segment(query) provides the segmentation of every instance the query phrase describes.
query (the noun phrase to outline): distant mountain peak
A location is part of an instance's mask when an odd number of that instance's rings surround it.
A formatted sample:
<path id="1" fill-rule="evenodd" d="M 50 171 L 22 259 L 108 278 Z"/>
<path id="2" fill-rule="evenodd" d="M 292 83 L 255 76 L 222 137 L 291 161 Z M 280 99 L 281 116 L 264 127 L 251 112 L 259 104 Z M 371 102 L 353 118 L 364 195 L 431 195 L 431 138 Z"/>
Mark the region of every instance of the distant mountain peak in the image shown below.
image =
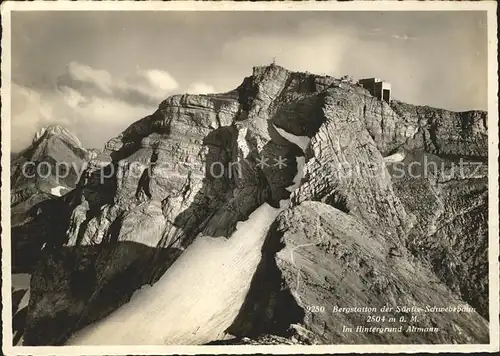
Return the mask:
<path id="1" fill-rule="evenodd" d="M 83 146 L 81 142 L 75 134 L 70 131 L 66 128 L 60 125 L 47 125 L 38 131 L 34 136 L 33 140 L 33 144 L 38 142 L 44 137 L 55 136 L 71 144 L 76 147 L 83 148 Z"/>

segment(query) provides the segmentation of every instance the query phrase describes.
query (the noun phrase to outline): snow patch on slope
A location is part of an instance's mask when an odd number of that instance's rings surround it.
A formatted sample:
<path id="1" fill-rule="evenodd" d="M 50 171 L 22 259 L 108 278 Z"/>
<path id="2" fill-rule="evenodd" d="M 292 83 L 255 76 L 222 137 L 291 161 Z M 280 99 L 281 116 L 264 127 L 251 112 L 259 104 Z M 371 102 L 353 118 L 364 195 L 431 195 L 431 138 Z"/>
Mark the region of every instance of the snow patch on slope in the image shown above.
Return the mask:
<path id="1" fill-rule="evenodd" d="M 405 154 L 404 152 L 397 152 L 397 153 L 384 157 L 384 162 L 389 163 L 393 163 L 400 162 L 404 160 L 406 155 Z"/>
<path id="2" fill-rule="evenodd" d="M 63 193 L 61 193 L 61 190 L 65 190 L 68 188 L 59 185 L 59 186 L 51 188 L 50 194 L 57 196 L 59 196 L 59 197 L 63 195 Z"/>
<path id="3" fill-rule="evenodd" d="M 297 158 L 296 156 L 297 168 L 297 173 L 294 178 L 293 180 L 294 184 L 286 188 L 289 192 L 292 192 L 299 187 L 303 176 L 305 163 L 305 157 L 303 156 L 298 156 Z"/>
<path id="4" fill-rule="evenodd" d="M 230 326 L 240 310 L 249 289 L 251 280 L 261 258 L 261 249 L 269 227 L 282 209 L 274 208 L 267 204 L 263 204 L 252 213 L 246 221 L 238 222 L 236 230 L 229 239 L 201 236 L 195 240 L 156 284 L 151 287 L 145 287 L 135 293 L 130 302 L 120 308 L 104 319 L 77 332 L 68 342 L 69 345 L 100 345 L 104 344 L 127 345 L 198 344 L 224 338 L 224 331 Z"/>
<path id="5" fill-rule="evenodd" d="M 307 147 L 311 140 L 308 136 L 298 136 L 288 133 L 288 132 L 273 125 L 273 126 L 282 137 L 288 141 L 295 144 L 301 148 L 304 153 Z M 296 156 L 297 172 L 293 180 L 293 184 L 285 189 L 290 192 L 292 192 L 300 186 L 301 181 L 303 177 L 305 164 L 305 156 Z M 280 201 L 280 206 L 289 206 L 285 200 Z"/>
<path id="6" fill-rule="evenodd" d="M 284 130 L 273 125 L 273 126 L 280 135 L 284 138 L 290 142 L 295 144 L 298 146 L 305 152 L 306 149 L 311 139 L 307 136 L 298 136 L 291 134 Z"/>

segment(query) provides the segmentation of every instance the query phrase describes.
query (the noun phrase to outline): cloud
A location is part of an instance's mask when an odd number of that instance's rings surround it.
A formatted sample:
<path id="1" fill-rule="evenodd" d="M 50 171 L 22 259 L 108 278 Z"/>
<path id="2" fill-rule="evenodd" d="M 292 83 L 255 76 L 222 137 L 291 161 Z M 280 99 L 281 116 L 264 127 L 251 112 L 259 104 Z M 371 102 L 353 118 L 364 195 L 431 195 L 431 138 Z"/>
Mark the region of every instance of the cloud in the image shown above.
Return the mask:
<path id="1" fill-rule="evenodd" d="M 368 38 L 372 37 L 373 38 L 379 38 L 385 36 L 384 31 L 380 28 L 372 28 L 370 29 L 364 33 L 360 33 L 360 38 L 362 38 L 366 36 L 368 36 Z"/>
<path id="2" fill-rule="evenodd" d="M 175 79 L 168 73 L 164 71 L 156 69 L 146 70 L 138 69 L 134 74 L 126 78 L 122 81 L 118 81 L 115 90 L 115 96 L 122 97 L 125 101 L 146 104 L 153 104 L 157 105 L 170 94 L 180 86 Z"/>
<path id="3" fill-rule="evenodd" d="M 86 147 L 102 147 L 106 141 L 118 134 L 132 123 L 154 112 L 160 102 L 170 95 L 172 91 L 178 88 L 178 82 L 168 73 L 158 69 L 138 69 L 132 74 L 123 78 L 115 77 L 105 70 L 93 68 L 87 65 L 76 62 L 70 62 L 67 67 L 67 71 L 59 78 L 55 90 L 37 90 L 13 83 L 11 87 L 12 113 L 11 135 L 12 141 L 11 146 L 14 151 L 22 150 L 30 144 L 34 134 L 42 127 L 51 124 L 58 124 L 65 127 L 77 135 Z M 203 87 L 198 86 L 198 90 L 210 90 L 210 85 Z"/>
<path id="4" fill-rule="evenodd" d="M 416 37 L 412 37 L 405 34 L 401 35 L 394 34 L 390 36 L 393 38 L 403 40 L 412 40 L 416 39 Z"/>
<path id="5" fill-rule="evenodd" d="M 91 88 L 95 88 L 99 90 L 103 93 L 111 95 L 113 92 L 111 88 L 113 84 L 113 81 L 110 73 L 104 70 L 93 69 L 89 66 L 81 64 L 77 62 L 70 62 L 68 65 L 68 74 L 70 79 L 77 83 L 81 85 L 87 85 Z M 68 80 L 68 84 L 72 84 L 70 80 Z"/>
<path id="6" fill-rule="evenodd" d="M 214 87 L 208 84 L 201 82 L 195 82 L 190 85 L 187 90 L 187 93 L 192 94 L 204 94 L 215 93 L 216 91 Z"/>
<path id="7" fill-rule="evenodd" d="M 100 69 L 95 69 L 87 65 L 77 62 L 70 62 L 67 67 L 67 72 L 58 79 L 58 86 L 63 92 L 65 87 L 78 91 L 84 96 L 89 96 L 106 97 L 124 101 L 131 104 L 142 105 L 157 105 L 173 91 L 179 87 L 177 81 L 168 72 L 157 69 L 151 69 L 145 70 L 138 68 L 136 72 L 124 78 L 114 78 L 108 71 Z"/>
<path id="8" fill-rule="evenodd" d="M 59 89 L 66 103 L 70 108 L 75 109 L 78 107 L 81 107 L 88 103 L 88 99 L 82 95 L 79 91 L 72 89 L 73 88 L 63 86 Z"/>
<path id="9" fill-rule="evenodd" d="M 67 119 L 58 115 L 54 110 L 53 100 L 47 100 L 38 92 L 29 88 L 12 83 L 11 88 L 11 144 L 13 151 L 20 151 L 30 144 L 33 136 L 37 130 L 46 125 L 55 124 L 68 125 L 69 123 Z"/>
<path id="10" fill-rule="evenodd" d="M 269 64 L 275 59 L 276 63 L 292 70 L 307 71 L 318 73 L 338 74 L 339 65 L 345 52 L 353 38 L 347 33 L 339 31 L 333 34 L 321 29 L 325 27 L 324 23 L 316 24 L 309 23 L 310 27 L 303 26 L 302 32 L 290 35 L 270 36 L 258 35 L 241 37 L 241 38 L 227 43 L 223 46 L 222 54 L 241 62 L 239 66 L 249 68 L 255 65 Z"/>
<path id="11" fill-rule="evenodd" d="M 25 148 L 30 144 L 35 133 L 43 127 L 52 124 L 61 125 L 77 135 L 84 145 L 89 148 L 102 148 L 104 143 L 121 132 L 130 124 L 154 112 L 157 106 L 150 106 L 132 105 L 122 100 L 105 97 L 89 97 L 74 89 L 65 87 L 57 91 L 38 91 L 12 82 L 11 89 L 12 113 L 11 118 L 11 147 L 13 151 L 17 152 Z"/>

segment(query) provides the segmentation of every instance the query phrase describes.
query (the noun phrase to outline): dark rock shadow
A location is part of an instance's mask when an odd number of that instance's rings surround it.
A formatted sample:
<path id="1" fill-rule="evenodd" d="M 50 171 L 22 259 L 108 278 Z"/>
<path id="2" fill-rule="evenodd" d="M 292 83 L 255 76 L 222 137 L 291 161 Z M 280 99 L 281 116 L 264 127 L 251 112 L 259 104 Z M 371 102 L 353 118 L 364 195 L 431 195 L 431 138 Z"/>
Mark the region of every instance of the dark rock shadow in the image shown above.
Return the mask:
<path id="1" fill-rule="evenodd" d="M 49 199 L 35 205 L 28 213 L 30 220 L 25 224 L 11 228 L 12 258 L 12 269 L 13 273 L 30 273 L 36 263 L 41 255 L 41 250 L 43 245 L 57 247 L 62 246 L 66 240 L 66 230 L 69 224 L 71 212 L 65 202 L 61 199 Z"/>
<path id="2" fill-rule="evenodd" d="M 277 224 L 276 220 L 271 226 L 268 234 L 262 248 L 262 258 L 252 279 L 249 291 L 241 308 L 236 318 L 226 332 L 239 338 L 244 337 L 253 337 L 264 334 L 271 334 L 281 336 L 289 336 L 289 328 L 290 324 L 299 323 L 304 320 L 305 314 L 302 308 L 298 306 L 289 289 L 284 287 L 283 278 L 276 264 L 275 257 L 276 253 L 282 249 L 285 245 L 280 241 L 281 236 L 277 229 Z"/>
<path id="3" fill-rule="evenodd" d="M 187 247 L 199 233 L 214 237 L 229 237 L 235 230 L 237 222 L 247 220 L 250 214 L 263 203 L 267 203 L 274 207 L 279 207 L 280 200 L 289 198 L 290 192 L 285 189 L 293 184 L 293 180 L 297 172 L 296 156 L 304 155 L 297 146 L 279 137 L 275 130 L 271 137 L 275 137 L 264 146 L 260 153 L 260 157 L 251 151 L 243 160 L 238 160 L 237 153 L 237 130 L 233 127 L 222 127 L 211 132 L 204 141 L 209 149 L 205 168 L 206 174 L 202 187 L 196 195 L 192 204 L 177 216 L 173 225 L 181 230 L 181 235 L 177 238 L 182 240 L 182 246 Z M 280 156 L 288 163 L 283 167 L 279 167 L 276 162 Z M 221 171 L 210 170 L 216 162 L 223 167 Z M 262 157 L 268 159 L 268 164 L 257 168 Z M 267 130 L 273 130 L 269 125 Z"/>
<path id="4" fill-rule="evenodd" d="M 130 300 L 133 293 L 143 285 L 149 282 L 150 263 L 158 250 L 138 243 L 127 241 L 113 244 L 103 244 L 91 246 L 67 247 L 56 249 L 45 249 L 31 280 L 31 294 L 24 338 L 24 345 L 30 346 L 43 345 L 62 345 L 72 333 L 106 316 Z M 180 254 L 181 250 L 173 249 L 162 249 L 162 269 L 166 270 Z"/>

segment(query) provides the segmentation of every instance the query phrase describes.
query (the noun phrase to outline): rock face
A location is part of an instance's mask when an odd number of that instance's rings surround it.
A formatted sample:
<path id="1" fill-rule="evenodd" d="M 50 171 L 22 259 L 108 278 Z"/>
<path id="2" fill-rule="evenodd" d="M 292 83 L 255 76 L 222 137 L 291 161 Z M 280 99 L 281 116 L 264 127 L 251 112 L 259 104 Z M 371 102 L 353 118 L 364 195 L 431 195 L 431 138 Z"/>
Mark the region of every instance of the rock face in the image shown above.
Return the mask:
<path id="1" fill-rule="evenodd" d="M 74 188 L 78 178 L 78 172 L 85 168 L 83 163 L 90 158 L 90 154 L 81 144 L 77 137 L 72 133 L 60 126 L 56 125 L 45 127 L 36 133 L 31 146 L 16 155 L 11 163 L 11 185 L 14 189 L 11 194 L 12 196 L 12 204 L 16 205 L 26 199 L 36 189 L 43 193 L 50 194 L 52 188 L 60 187 L 66 191 Z M 31 191 L 25 191 L 31 188 Z"/>
<path id="2" fill-rule="evenodd" d="M 299 323 L 312 335 L 309 342 L 330 344 L 349 343 L 357 344 L 364 343 L 456 343 L 487 342 L 487 321 L 476 312 L 450 313 L 443 316 L 436 313 L 406 312 L 378 312 L 386 306 L 435 307 L 464 306 L 464 301 L 456 297 L 439 278 L 403 249 L 395 251 L 357 219 L 325 203 L 308 201 L 282 213 L 271 228 L 261 265 L 254 277 L 255 295 L 250 294 L 239 318 L 230 330 L 231 334 L 255 336 L 265 334 L 287 335 L 287 323 Z M 382 333 L 356 331 L 358 327 L 371 327 L 403 328 L 401 330 Z M 340 312 L 341 308 L 366 307 L 375 308 L 379 311 L 349 312 Z M 426 328 L 438 328 L 439 332 L 408 332 L 410 326 Z M 290 303 L 290 295 L 303 312 L 290 313 L 293 309 L 283 307 Z M 267 283 L 270 275 L 275 275 L 279 283 Z M 413 317 L 417 318 L 415 322 L 409 322 Z M 407 319 L 400 323 L 400 317 Z"/>
<path id="3" fill-rule="evenodd" d="M 36 133 L 31 146 L 12 157 L 11 168 L 11 198 L 12 224 L 16 225 L 24 220 L 28 211 L 38 203 L 48 199 L 58 197 L 72 190 L 76 185 L 80 174 L 85 168 L 86 163 L 90 157 L 89 153 L 81 144 L 76 136 L 61 126 L 53 125 L 44 128 Z"/>
<path id="4" fill-rule="evenodd" d="M 11 216 L 13 251 L 13 270 L 19 272 L 29 272 L 32 264 L 38 259 L 37 255 L 44 243 L 62 244 L 65 237 L 65 230 L 69 220 L 69 210 L 61 197 L 75 188 L 82 173 L 85 169 L 90 156 L 89 152 L 81 146 L 80 142 L 76 136 L 67 130 L 59 126 L 48 126 L 36 133 L 32 145 L 20 153 L 13 159 L 11 169 Z"/>
<path id="5" fill-rule="evenodd" d="M 11 217 L 13 288 L 13 300 L 21 297 L 19 304 L 13 312 L 14 316 L 15 343 L 22 339 L 24 324 L 27 312 L 27 302 L 30 298 L 30 290 L 29 285 L 30 275 L 37 261 L 42 255 L 42 247 L 48 245 L 62 246 L 66 237 L 65 231 L 69 222 L 70 214 L 70 209 L 64 202 L 64 195 L 75 188 L 81 174 L 86 167 L 90 154 L 82 145 L 75 135 L 61 126 L 54 125 L 45 127 L 35 134 L 32 144 L 26 149 L 11 157 Z"/>
<path id="6" fill-rule="evenodd" d="M 121 308 L 143 284 L 151 284 L 147 302 L 163 295 L 164 308 L 169 308 L 170 287 L 175 289 L 187 255 L 206 239 L 232 240 L 238 225 L 264 204 L 281 211 L 272 224 L 263 243 L 238 245 L 244 256 L 262 249 L 258 266 L 246 259 L 234 264 L 235 276 L 247 276 L 238 270 L 251 271 L 245 300 L 217 312 L 227 318 L 216 322 L 237 338 L 220 343 L 317 343 L 480 343 L 488 341 L 487 179 L 487 139 L 486 112 L 457 113 L 396 102 L 381 102 L 358 85 L 333 78 L 292 72 L 275 65 L 256 69 L 236 90 L 221 94 L 172 96 L 161 103 L 155 113 L 138 121 L 107 143 L 103 152 L 90 152 L 90 163 L 76 188 L 56 203 L 65 222 L 58 225 L 62 243 L 50 245 L 28 272 L 33 274 L 24 345 L 58 345 L 66 342 L 73 333 L 99 320 L 93 331 L 80 334 L 71 344 L 93 343 L 100 330 L 107 330 L 121 310 L 142 310 L 134 296 L 136 308 Z M 200 329 L 150 336 L 139 336 L 141 343 L 208 343 L 215 327 L 205 331 L 201 319 L 193 321 Z M 461 306 L 469 311 L 459 313 L 390 311 L 385 313 L 333 312 L 334 308 L 399 306 L 428 307 Z M 372 326 L 402 328 L 402 332 L 349 332 L 347 328 Z M 229 282 L 218 296 L 221 302 L 234 296 L 240 284 Z M 155 322 L 171 323 L 172 310 L 152 314 Z M 32 221 L 22 225 L 25 236 L 37 236 Z M 119 335 L 135 335 L 140 332 L 129 322 Z M 438 328 L 439 332 L 406 331 L 409 326 L 420 328 Z M 196 293 L 210 293 L 210 282 Z M 434 162 L 429 169 L 423 162 Z M 40 217 L 51 216 L 42 210 Z"/>

